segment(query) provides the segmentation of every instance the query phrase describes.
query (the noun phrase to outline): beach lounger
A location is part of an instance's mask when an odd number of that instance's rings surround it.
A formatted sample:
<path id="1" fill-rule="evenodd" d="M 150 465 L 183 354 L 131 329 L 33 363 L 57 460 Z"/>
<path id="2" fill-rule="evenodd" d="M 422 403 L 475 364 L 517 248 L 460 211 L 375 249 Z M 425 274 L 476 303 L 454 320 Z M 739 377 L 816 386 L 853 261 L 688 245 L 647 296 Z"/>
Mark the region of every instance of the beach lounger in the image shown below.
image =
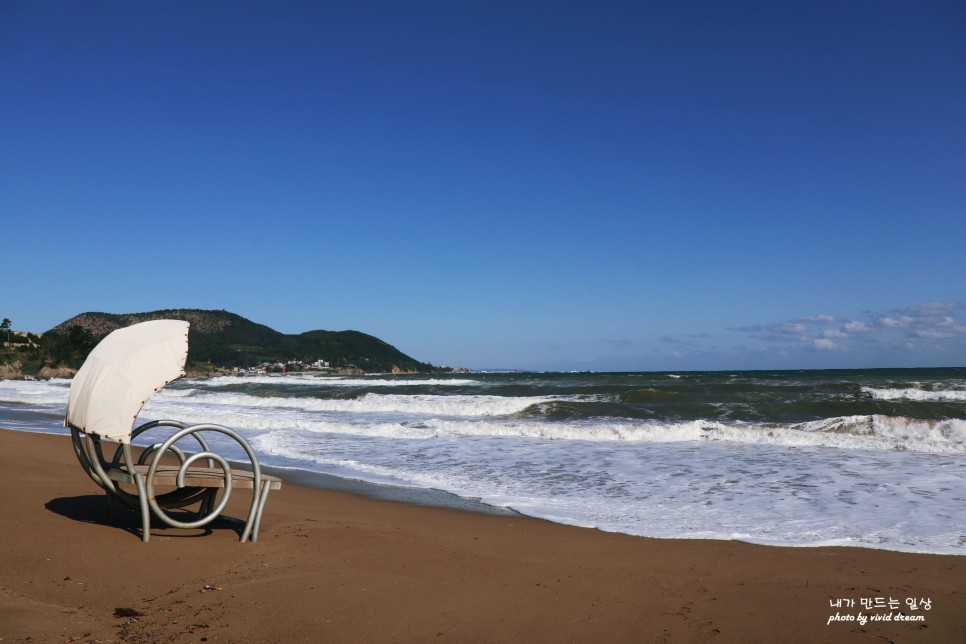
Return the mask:
<path id="1" fill-rule="evenodd" d="M 188 347 L 188 321 L 156 320 L 137 324 L 111 332 L 92 351 L 71 383 L 65 426 L 70 428 L 74 449 L 86 473 L 106 492 L 109 507 L 120 505 L 140 512 L 142 541 L 149 541 L 152 515 L 167 526 L 184 529 L 206 527 L 222 514 L 234 488 L 251 490 L 252 498 L 240 541 L 257 541 L 261 516 L 270 490 L 282 487 L 280 479 L 262 473 L 255 452 L 244 438 L 230 428 L 211 424 L 190 425 L 172 420 L 151 421 L 132 430 L 135 420 L 146 401 L 169 382 L 183 376 Z M 211 449 L 209 440 L 239 444 L 250 462 L 248 469 L 239 469 Z M 169 434 L 167 438 L 143 448 L 137 456 L 130 442 L 148 432 Z M 117 445 L 110 461 L 104 456 L 105 442 Z M 195 504 L 199 507 L 193 511 L 186 510 Z M 187 438 L 187 443 L 175 444 Z"/>

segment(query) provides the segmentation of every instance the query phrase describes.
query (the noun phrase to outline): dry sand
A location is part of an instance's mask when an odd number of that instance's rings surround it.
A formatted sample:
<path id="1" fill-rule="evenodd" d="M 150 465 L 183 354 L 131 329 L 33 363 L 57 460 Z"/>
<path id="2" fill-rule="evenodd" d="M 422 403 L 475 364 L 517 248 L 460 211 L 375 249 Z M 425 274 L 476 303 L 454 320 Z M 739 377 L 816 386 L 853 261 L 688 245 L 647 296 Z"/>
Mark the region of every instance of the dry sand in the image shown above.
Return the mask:
<path id="1" fill-rule="evenodd" d="M 269 499 L 258 544 L 240 544 L 234 526 L 222 523 L 211 530 L 152 529 L 152 542 L 140 543 L 133 514 L 108 518 L 103 493 L 82 473 L 66 437 L 0 431 L 3 535 L 0 542 L 0 637 L 5 642 L 478 642 L 767 642 L 966 642 L 966 557 L 907 554 L 858 548 L 777 548 L 722 541 L 646 539 L 516 517 L 496 516 L 388 502 L 296 485 L 289 481 Z M 862 600 L 899 599 L 902 608 L 863 607 Z M 930 609 L 909 610 L 907 598 L 930 599 Z M 245 501 L 239 493 L 229 511 L 241 517 Z M 859 614 L 889 616 L 893 621 L 858 621 Z M 829 600 L 854 600 L 855 606 L 832 607 Z M 899 615 L 925 617 L 921 622 L 898 621 Z M 827 623 L 836 614 L 856 620 Z"/>

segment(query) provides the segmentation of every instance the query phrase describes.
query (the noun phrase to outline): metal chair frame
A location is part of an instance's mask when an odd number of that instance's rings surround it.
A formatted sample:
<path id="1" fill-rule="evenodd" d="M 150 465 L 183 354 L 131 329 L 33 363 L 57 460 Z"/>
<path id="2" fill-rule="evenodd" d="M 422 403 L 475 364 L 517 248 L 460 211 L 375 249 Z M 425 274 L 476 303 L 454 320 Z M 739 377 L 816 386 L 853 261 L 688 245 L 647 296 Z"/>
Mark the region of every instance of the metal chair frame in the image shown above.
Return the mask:
<path id="1" fill-rule="evenodd" d="M 83 431 L 71 426 L 72 443 L 77 457 L 88 476 L 105 491 L 110 510 L 117 504 L 140 512 L 142 541 L 149 542 L 152 515 L 169 527 L 189 529 L 204 527 L 219 517 L 226 507 L 233 488 L 252 488 L 252 499 L 240 541 L 257 542 L 262 513 L 270 490 L 281 488 L 281 481 L 276 477 L 262 474 L 255 452 L 244 438 L 232 429 L 214 424 L 189 425 L 172 419 L 147 422 L 131 432 L 131 439 L 155 428 L 169 427 L 177 430 L 164 441 L 147 446 L 136 461 L 130 442 L 119 443 L 110 462 L 105 458 L 102 438 L 95 433 Z M 221 433 L 234 440 L 243 448 L 251 463 L 251 470 L 233 469 L 227 460 L 212 451 L 202 432 Z M 171 516 L 169 510 L 183 510 L 195 504 L 200 504 L 194 521 L 182 521 Z M 174 443 L 190 436 L 196 440 L 202 451 L 188 455 Z M 161 463 L 164 455 L 173 454 L 179 462 L 177 469 Z M 135 485 L 136 495 L 120 487 L 122 483 Z M 156 487 L 175 487 L 170 491 L 158 495 Z M 224 489 L 221 501 L 216 504 L 219 487 Z M 196 462 L 205 460 L 207 467 L 196 467 Z"/>

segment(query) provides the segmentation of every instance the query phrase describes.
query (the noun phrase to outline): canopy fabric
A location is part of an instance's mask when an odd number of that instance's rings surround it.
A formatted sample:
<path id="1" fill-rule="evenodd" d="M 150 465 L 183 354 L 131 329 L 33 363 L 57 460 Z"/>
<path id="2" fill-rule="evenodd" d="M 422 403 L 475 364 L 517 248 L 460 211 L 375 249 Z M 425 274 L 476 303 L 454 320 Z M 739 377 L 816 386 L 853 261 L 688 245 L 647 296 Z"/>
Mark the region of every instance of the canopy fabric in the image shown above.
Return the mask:
<path id="1" fill-rule="evenodd" d="M 177 320 L 154 320 L 115 330 L 103 339 L 92 351 L 72 381 L 65 425 L 115 441 L 128 444 L 135 419 L 146 401 L 162 387 L 183 375 L 188 349 L 188 322 Z"/>

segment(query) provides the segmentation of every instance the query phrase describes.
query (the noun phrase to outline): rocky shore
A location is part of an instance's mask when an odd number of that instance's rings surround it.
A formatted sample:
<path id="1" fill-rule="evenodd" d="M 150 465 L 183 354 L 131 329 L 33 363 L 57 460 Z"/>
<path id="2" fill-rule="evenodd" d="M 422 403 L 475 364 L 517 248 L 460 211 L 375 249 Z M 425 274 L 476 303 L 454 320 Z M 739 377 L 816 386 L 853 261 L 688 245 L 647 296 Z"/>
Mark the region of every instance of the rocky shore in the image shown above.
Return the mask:
<path id="1" fill-rule="evenodd" d="M 15 362 L 7 364 L 0 364 L 0 380 L 46 379 L 57 378 L 72 378 L 78 370 L 65 367 L 42 367 L 36 376 L 23 373 L 21 363 Z"/>

